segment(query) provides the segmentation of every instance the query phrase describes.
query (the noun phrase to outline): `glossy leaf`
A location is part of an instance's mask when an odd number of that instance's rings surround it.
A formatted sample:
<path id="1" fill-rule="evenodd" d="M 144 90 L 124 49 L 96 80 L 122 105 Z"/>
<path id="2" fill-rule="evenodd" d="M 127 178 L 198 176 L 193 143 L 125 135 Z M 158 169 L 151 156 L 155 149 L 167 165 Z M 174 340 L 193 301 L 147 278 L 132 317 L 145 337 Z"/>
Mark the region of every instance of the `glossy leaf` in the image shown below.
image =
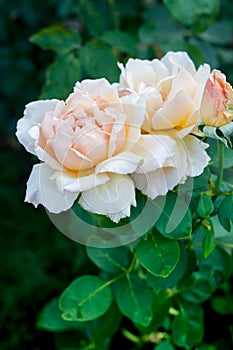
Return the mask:
<path id="1" fill-rule="evenodd" d="M 141 265 L 152 274 L 158 277 L 167 277 L 175 268 L 179 260 L 180 250 L 178 242 L 167 239 L 158 233 L 154 232 L 147 235 L 146 239 L 140 241 L 136 249 L 137 256 Z"/>
<path id="2" fill-rule="evenodd" d="M 116 304 L 113 303 L 107 312 L 102 316 L 98 318 L 87 323 L 81 323 L 83 324 L 85 328 L 85 332 L 89 341 L 93 343 L 99 348 L 104 349 L 109 347 L 111 340 L 112 337 L 119 327 L 119 324 L 122 318 L 122 315 L 116 305 Z"/>
<path id="3" fill-rule="evenodd" d="M 192 303 L 201 303 L 206 300 L 210 297 L 213 291 L 213 289 L 208 278 L 207 277 L 202 275 L 198 272 L 194 272 L 189 280 L 186 280 L 187 286 L 188 284 L 187 289 L 181 292 L 181 297 L 188 301 Z"/>
<path id="4" fill-rule="evenodd" d="M 87 247 L 87 253 L 89 257 L 98 267 L 107 272 L 115 274 L 116 273 L 120 273 L 126 271 L 127 267 L 128 267 L 130 262 L 129 255 L 129 251 L 126 247 L 122 246 L 124 247 L 110 248 L 97 248 Z"/>
<path id="5" fill-rule="evenodd" d="M 134 274 L 127 274 L 126 276 L 119 280 L 114 285 L 114 289 L 116 301 L 121 312 L 130 319 L 137 324 L 147 327 L 151 321 L 153 317 L 152 310 L 152 298 L 150 290 L 145 281 L 140 279 L 138 275 Z"/>
<path id="6" fill-rule="evenodd" d="M 230 231 L 232 226 L 233 216 L 233 194 L 230 195 L 225 197 L 220 206 L 218 215 L 220 223 L 221 223 L 224 228 L 228 231 Z"/>
<path id="7" fill-rule="evenodd" d="M 183 199 L 179 198 L 173 193 L 169 192 L 166 196 L 166 200 L 164 208 L 162 213 L 155 225 L 161 234 L 165 237 L 173 239 L 182 239 L 190 237 L 192 228 L 192 218 L 191 213 L 187 205 Z"/>
<path id="8" fill-rule="evenodd" d="M 174 319 L 172 326 L 172 337 L 175 344 L 180 347 L 184 349 L 189 349 L 193 348 L 193 346 L 197 344 L 202 340 L 204 332 L 203 323 L 203 311 L 200 305 L 198 304 L 184 303 L 181 307 L 180 312 Z"/>
<path id="9" fill-rule="evenodd" d="M 157 345 L 156 346 L 154 349 L 155 350 L 175 350 L 175 349 L 170 340 L 165 340 L 163 341 Z"/>
<path id="10" fill-rule="evenodd" d="M 165 278 L 161 277 L 157 277 L 153 275 L 150 273 L 147 274 L 147 280 L 148 284 L 152 287 L 155 293 L 165 290 L 169 288 L 174 288 L 179 280 L 183 277 L 186 271 L 188 263 L 188 257 L 186 248 L 182 244 L 180 247 L 180 257 L 178 262 L 174 270 L 170 273 L 168 277 Z"/>
<path id="11" fill-rule="evenodd" d="M 59 307 L 62 312 L 62 316 L 65 320 L 74 321 L 87 321 L 92 320 L 102 315 L 107 311 L 110 306 L 112 302 L 112 297 L 111 290 L 108 283 L 95 276 L 86 275 L 81 277 L 74 280 L 65 290 L 62 294 L 59 300 Z"/>
<path id="12" fill-rule="evenodd" d="M 75 330 L 79 329 L 83 327 L 83 324 L 79 322 L 75 321 L 66 321 L 61 317 L 61 313 L 58 307 L 58 298 L 55 298 L 47 304 L 40 313 L 38 317 L 37 323 L 37 327 L 41 329 L 53 332 L 58 332 L 70 330 Z"/>
<path id="13" fill-rule="evenodd" d="M 214 209 L 214 205 L 211 199 L 211 197 L 205 194 L 201 194 L 201 196 L 197 207 L 197 211 L 198 215 L 202 217 L 202 218 L 206 218 L 207 217 L 212 213 Z"/>
<path id="14" fill-rule="evenodd" d="M 203 250 L 204 258 L 207 258 L 211 253 L 214 250 L 215 246 L 215 233 L 214 228 L 211 222 L 210 221 L 210 225 L 209 229 L 203 229 L 204 235 L 205 235 L 203 240 L 202 245 Z"/>
<path id="15" fill-rule="evenodd" d="M 172 305 L 172 295 L 166 292 L 162 292 L 157 294 L 152 293 L 153 302 L 152 306 L 153 318 L 151 322 L 147 327 L 143 326 L 137 325 L 137 327 L 143 335 L 144 334 L 149 334 L 156 331 L 159 327 L 162 327 L 165 320 L 168 315 L 169 310 Z"/>

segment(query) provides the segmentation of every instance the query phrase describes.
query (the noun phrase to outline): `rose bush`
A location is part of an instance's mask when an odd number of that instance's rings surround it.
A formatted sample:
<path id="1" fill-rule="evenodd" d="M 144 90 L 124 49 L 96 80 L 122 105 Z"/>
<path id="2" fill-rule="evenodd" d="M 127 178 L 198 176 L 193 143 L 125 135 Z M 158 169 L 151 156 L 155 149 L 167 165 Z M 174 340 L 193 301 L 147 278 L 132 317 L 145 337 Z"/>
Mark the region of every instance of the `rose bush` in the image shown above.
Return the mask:
<path id="1" fill-rule="evenodd" d="M 121 73 L 119 86 L 118 87 L 122 95 L 126 94 L 135 93 L 144 98 L 146 103 L 146 113 L 142 128 L 143 133 L 148 135 L 168 135 L 175 141 L 175 154 L 170 163 L 161 168 L 151 169 L 150 172 L 142 174 L 137 170 L 133 175 L 136 187 L 151 198 L 154 198 L 159 195 L 164 195 L 176 185 L 185 181 L 188 176 L 197 176 L 201 174 L 208 163 L 209 159 L 205 151 L 207 145 L 190 134 L 197 132 L 197 125 L 200 118 L 200 109 L 203 91 L 210 72 L 210 68 L 208 64 L 201 65 L 197 71 L 193 62 L 185 52 L 168 52 L 161 60 L 155 59 L 151 61 L 135 59 L 130 59 L 126 64 L 125 68 L 120 64 Z"/>

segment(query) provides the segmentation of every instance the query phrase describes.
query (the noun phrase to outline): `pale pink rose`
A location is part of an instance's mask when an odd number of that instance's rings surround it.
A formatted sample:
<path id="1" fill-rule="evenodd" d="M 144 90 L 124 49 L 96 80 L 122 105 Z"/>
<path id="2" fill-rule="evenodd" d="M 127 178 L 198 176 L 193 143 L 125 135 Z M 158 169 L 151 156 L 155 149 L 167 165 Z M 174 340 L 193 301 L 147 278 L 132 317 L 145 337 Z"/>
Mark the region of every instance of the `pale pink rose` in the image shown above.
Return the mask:
<path id="1" fill-rule="evenodd" d="M 36 205 L 41 204 L 51 212 L 56 213 L 69 210 L 79 195 L 79 202 L 82 207 L 94 213 L 106 215 L 116 222 L 129 215 L 131 205 L 136 205 L 134 183 L 129 174 L 133 173 L 143 162 L 142 158 L 144 149 L 140 128 L 144 119 L 145 111 L 145 106 L 141 98 L 135 94 L 119 98 L 117 90 L 104 79 L 86 80 L 76 84 L 74 91 L 65 102 L 57 100 L 48 100 L 29 103 L 26 107 L 23 118 L 18 121 L 16 134 L 19 140 L 29 152 L 36 155 L 43 163 L 34 166 L 27 185 L 26 201 Z M 171 150 L 163 150 L 163 144 L 167 144 L 167 136 L 155 139 L 152 158 L 158 154 L 154 167 L 162 165 L 171 155 Z M 139 140 L 142 144 L 140 148 L 134 147 Z"/>
<path id="2" fill-rule="evenodd" d="M 197 124 L 200 119 L 200 106 L 204 88 L 210 72 L 210 67 L 206 64 L 199 67 L 197 71 L 194 64 L 186 52 L 168 52 L 161 60 L 155 59 L 151 61 L 147 60 L 129 59 L 125 67 L 121 64 L 119 64 L 121 71 L 120 82 L 118 85 L 119 92 L 121 96 L 128 95 L 132 93 L 144 98 L 146 102 L 146 115 L 142 127 L 142 133 L 145 135 L 166 135 L 173 139 L 176 145 L 174 155 L 163 167 L 154 169 L 147 173 L 141 174 L 137 169 L 132 176 L 137 187 L 145 194 L 154 199 L 157 195 L 163 195 L 180 183 L 184 183 L 188 176 L 199 176 L 210 160 L 205 150 L 207 145 L 200 141 L 190 134 L 197 131 Z"/>
<path id="3" fill-rule="evenodd" d="M 213 126 L 218 127 L 222 126 L 232 121 L 233 121 L 233 90 L 230 84 L 226 80 L 226 76 L 218 70 L 212 70 L 211 74 L 206 83 L 202 100 L 201 107 L 201 118 L 204 123 L 209 126 Z"/>

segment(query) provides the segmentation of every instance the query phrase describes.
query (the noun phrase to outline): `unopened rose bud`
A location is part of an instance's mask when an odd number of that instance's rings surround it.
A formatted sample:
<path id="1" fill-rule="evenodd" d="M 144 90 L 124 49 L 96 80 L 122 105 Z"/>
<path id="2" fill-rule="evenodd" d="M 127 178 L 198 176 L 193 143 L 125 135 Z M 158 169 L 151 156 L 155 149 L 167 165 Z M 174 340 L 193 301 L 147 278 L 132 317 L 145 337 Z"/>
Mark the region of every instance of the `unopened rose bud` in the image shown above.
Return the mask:
<path id="1" fill-rule="evenodd" d="M 200 112 L 202 121 L 205 125 L 219 127 L 225 125 L 233 120 L 233 90 L 230 84 L 226 80 L 226 76 L 218 70 L 213 70 L 208 79 L 206 83 L 201 104 L 201 108 Z"/>

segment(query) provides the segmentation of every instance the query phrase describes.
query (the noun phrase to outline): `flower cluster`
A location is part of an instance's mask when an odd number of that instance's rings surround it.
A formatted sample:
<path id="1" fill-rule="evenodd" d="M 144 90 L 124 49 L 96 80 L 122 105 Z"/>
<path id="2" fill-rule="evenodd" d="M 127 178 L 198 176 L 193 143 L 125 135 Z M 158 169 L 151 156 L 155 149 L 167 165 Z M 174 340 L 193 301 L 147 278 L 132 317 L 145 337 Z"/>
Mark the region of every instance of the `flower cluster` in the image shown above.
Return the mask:
<path id="1" fill-rule="evenodd" d="M 210 74 L 210 67 L 206 64 L 196 69 L 192 61 L 185 52 L 169 52 L 161 60 L 155 59 L 151 61 L 130 58 L 125 67 L 119 63 L 121 71 L 119 83 L 111 84 L 105 79 L 85 80 L 76 84 L 73 92 L 65 102 L 57 99 L 32 102 L 26 106 L 23 118 L 18 121 L 16 134 L 19 140 L 29 152 L 36 155 L 42 163 L 34 166 L 27 184 L 26 201 L 36 205 L 41 204 L 54 214 L 65 211 L 72 207 L 77 198 L 84 209 L 94 213 L 106 215 L 115 222 L 130 215 L 131 205 L 136 206 L 135 187 L 152 199 L 165 194 L 179 184 L 184 183 L 187 178 L 200 175 L 210 160 L 206 152 L 207 145 L 198 139 L 198 124 L 201 119 L 200 110 L 204 90 Z"/>

